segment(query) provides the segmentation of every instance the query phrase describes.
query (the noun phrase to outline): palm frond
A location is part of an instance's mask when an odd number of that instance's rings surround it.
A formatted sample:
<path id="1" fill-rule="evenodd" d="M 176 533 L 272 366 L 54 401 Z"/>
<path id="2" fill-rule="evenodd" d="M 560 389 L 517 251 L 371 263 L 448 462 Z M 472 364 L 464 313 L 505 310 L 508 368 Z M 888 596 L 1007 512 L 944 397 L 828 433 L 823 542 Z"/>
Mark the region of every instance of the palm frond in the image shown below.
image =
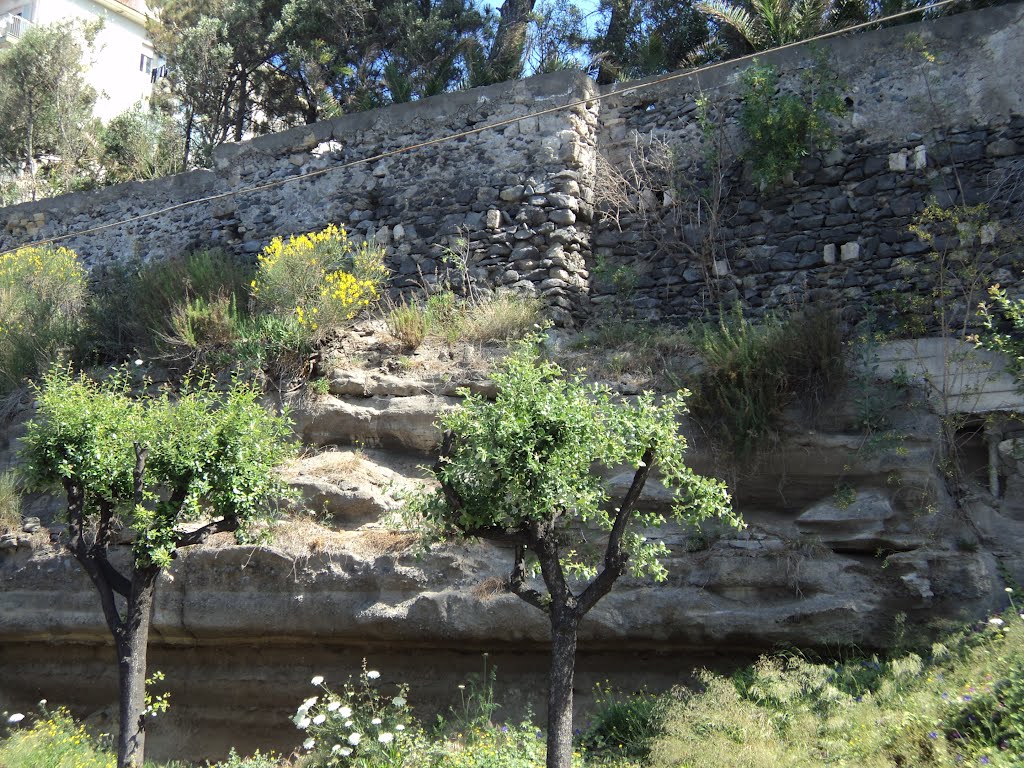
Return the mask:
<path id="1" fill-rule="evenodd" d="M 760 50 L 766 47 L 767 39 L 767 31 L 760 19 L 754 17 L 743 7 L 730 4 L 721 0 L 703 0 L 694 4 L 695 9 L 706 14 L 718 22 L 732 29 L 747 41 L 753 48 Z"/>

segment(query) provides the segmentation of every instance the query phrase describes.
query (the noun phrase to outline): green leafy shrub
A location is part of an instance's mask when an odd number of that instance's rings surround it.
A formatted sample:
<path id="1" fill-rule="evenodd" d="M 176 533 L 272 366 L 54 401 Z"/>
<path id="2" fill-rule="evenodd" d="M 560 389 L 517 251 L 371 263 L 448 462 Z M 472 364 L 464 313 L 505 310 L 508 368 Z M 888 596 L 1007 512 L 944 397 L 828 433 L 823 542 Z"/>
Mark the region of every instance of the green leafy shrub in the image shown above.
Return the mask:
<path id="1" fill-rule="evenodd" d="M 986 303 L 981 304 L 979 309 L 984 329 L 978 338 L 979 343 L 991 350 L 1002 353 L 1007 357 L 1009 370 L 1016 378 L 1020 386 L 1024 388 L 1024 298 L 1012 299 L 999 284 L 989 287 L 989 296 L 992 301 L 991 306 Z"/>
<path id="2" fill-rule="evenodd" d="M 754 63 L 740 74 L 742 104 L 739 120 L 749 146 L 743 157 L 751 163 L 755 180 L 763 186 L 775 185 L 799 168 L 801 159 L 815 149 L 830 146 L 834 135 L 828 116 L 842 115 L 846 108 L 840 98 L 836 77 L 822 59 L 816 65 L 805 70 L 800 89 L 794 92 L 780 89 L 780 72 L 775 66 Z"/>
<path id="3" fill-rule="evenodd" d="M 35 376 L 74 347 L 81 329 L 82 313 L 86 298 L 86 273 L 73 250 L 42 246 L 22 248 L 0 257 L 0 392 L 8 391 L 18 386 L 27 377 Z"/>
<path id="4" fill-rule="evenodd" d="M 600 683 L 595 690 L 595 701 L 597 707 L 591 718 L 591 723 L 580 737 L 580 745 L 589 752 L 609 752 L 633 758 L 644 758 L 648 756 L 655 738 L 661 733 L 669 704 L 669 697 L 642 692 L 631 695 L 623 695 Z"/>
<path id="5" fill-rule="evenodd" d="M 785 319 L 769 318 L 755 325 L 738 310 L 730 316 L 724 316 L 717 326 L 702 325 L 691 335 L 692 343 L 705 364 L 705 371 L 700 375 L 690 407 L 693 414 L 710 431 L 722 435 L 737 456 L 748 455 L 764 438 L 772 433 L 784 408 L 798 396 L 813 404 L 822 402 L 841 385 L 845 368 L 839 319 L 833 311 L 818 311 L 793 315 Z"/>
<path id="6" fill-rule="evenodd" d="M 278 316 L 292 318 L 310 339 L 320 339 L 324 333 L 353 319 L 356 315 L 376 302 L 389 273 L 384 263 L 384 250 L 364 241 L 356 243 L 350 240 L 345 229 L 330 225 L 322 231 L 289 237 L 287 241 L 280 237 L 274 238 L 258 257 L 257 273 L 251 285 L 258 310 Z"/>
<path id="7" fill-rule="evenodd" d="M 51 712 L 44 709 L 40 717 L 29 727 L 18 727 L 0 742 L 0 764 L 6 768 L 114 768 L 116 761 L 114 755 L 103 749 L 102 745 L 85 730 L 84 726 L 77 724 L 66 710 L 61 708 Z"/>

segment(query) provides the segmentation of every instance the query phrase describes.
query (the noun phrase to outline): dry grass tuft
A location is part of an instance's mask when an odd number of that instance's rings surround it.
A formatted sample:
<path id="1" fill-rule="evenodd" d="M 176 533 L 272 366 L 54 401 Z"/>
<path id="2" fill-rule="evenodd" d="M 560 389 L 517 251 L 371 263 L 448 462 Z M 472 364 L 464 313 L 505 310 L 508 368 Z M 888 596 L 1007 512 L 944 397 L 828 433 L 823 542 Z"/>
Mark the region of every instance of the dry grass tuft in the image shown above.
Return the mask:
<path id="1" fill-rule="evenodd" d="M 13 471 L 8 470 L 0 474 L 0 534 L 3 534 L 20 531 L 22 525 L 21 506 L 21 500 L 17 485 L 16 476 Z"/>

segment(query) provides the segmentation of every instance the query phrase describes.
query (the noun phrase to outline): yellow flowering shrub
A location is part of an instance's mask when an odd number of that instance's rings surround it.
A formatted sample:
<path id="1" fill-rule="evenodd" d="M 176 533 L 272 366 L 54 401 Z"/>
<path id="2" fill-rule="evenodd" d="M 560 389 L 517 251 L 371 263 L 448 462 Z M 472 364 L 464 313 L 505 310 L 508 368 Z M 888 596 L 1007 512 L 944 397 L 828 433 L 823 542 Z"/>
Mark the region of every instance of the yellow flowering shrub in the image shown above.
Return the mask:
<path id="1" fill-rule="evenodd" d="M 67 710 L 62 708 L 50 712 L 44 711 L 43 716 L 30 727 L 16 729 L 0 742 L 0 764 L 6 768 L 114 768 L 116 760 L 112 753 L 104 751 L 84 727 L 73 720 Z"/>
<path id="2" fill-rule="evenodd" d="M 257 275 L 250 285 L 258 308 L 275 315 L 289 317 L 311 335 L 319 336 L 322 332 L 351 320 L 378 300 L 390 272 L 384 264 L 384 249 L 363 241 L 353 242 L 345 229 L 331 224 L 322 231 L 290 236 L 287 240 L 276 236 L 258 256 Z"/>
<path id="3" fill-rule="evenodd" d="M 0 256 L 0 392 L 16 387 L 24 377 L 34 375 L 47 367 L 51 361 L 68 350 L 76 339 L 86 299 L 86 272 L 74 251 L 62 247 L 36 246 L 23 248 Z"/>

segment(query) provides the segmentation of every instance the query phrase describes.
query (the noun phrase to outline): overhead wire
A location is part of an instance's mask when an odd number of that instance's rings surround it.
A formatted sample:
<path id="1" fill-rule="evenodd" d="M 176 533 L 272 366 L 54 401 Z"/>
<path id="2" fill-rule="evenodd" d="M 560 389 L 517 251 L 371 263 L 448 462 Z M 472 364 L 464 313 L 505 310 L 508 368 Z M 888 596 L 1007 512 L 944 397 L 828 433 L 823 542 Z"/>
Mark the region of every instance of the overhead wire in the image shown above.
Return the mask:
<path id="1" fill-rule="evenodd" d="M 22 244 L 0 252 L 0 256 L 10 254 L 21 248 L 39 246 L 77 238 L 159 216 L 189 207 L 254 193 L 371 163 L 508 126 L 518 122 L 591 105 L 627 93 L 634 93 L 678 80 L 692 78 L 725 66 L 731 66 L 769 54 L 803 46 L 910 16 L 920 14 L 962 1 L 958 0 L 938 0 L 925 6 L 904 11 L 754 53 L 688 70 L 673 73 L 624 87 L 539 110 L 385 151 L 369 156 L 295 175 L 174 204 L 126 218 Z"/>

